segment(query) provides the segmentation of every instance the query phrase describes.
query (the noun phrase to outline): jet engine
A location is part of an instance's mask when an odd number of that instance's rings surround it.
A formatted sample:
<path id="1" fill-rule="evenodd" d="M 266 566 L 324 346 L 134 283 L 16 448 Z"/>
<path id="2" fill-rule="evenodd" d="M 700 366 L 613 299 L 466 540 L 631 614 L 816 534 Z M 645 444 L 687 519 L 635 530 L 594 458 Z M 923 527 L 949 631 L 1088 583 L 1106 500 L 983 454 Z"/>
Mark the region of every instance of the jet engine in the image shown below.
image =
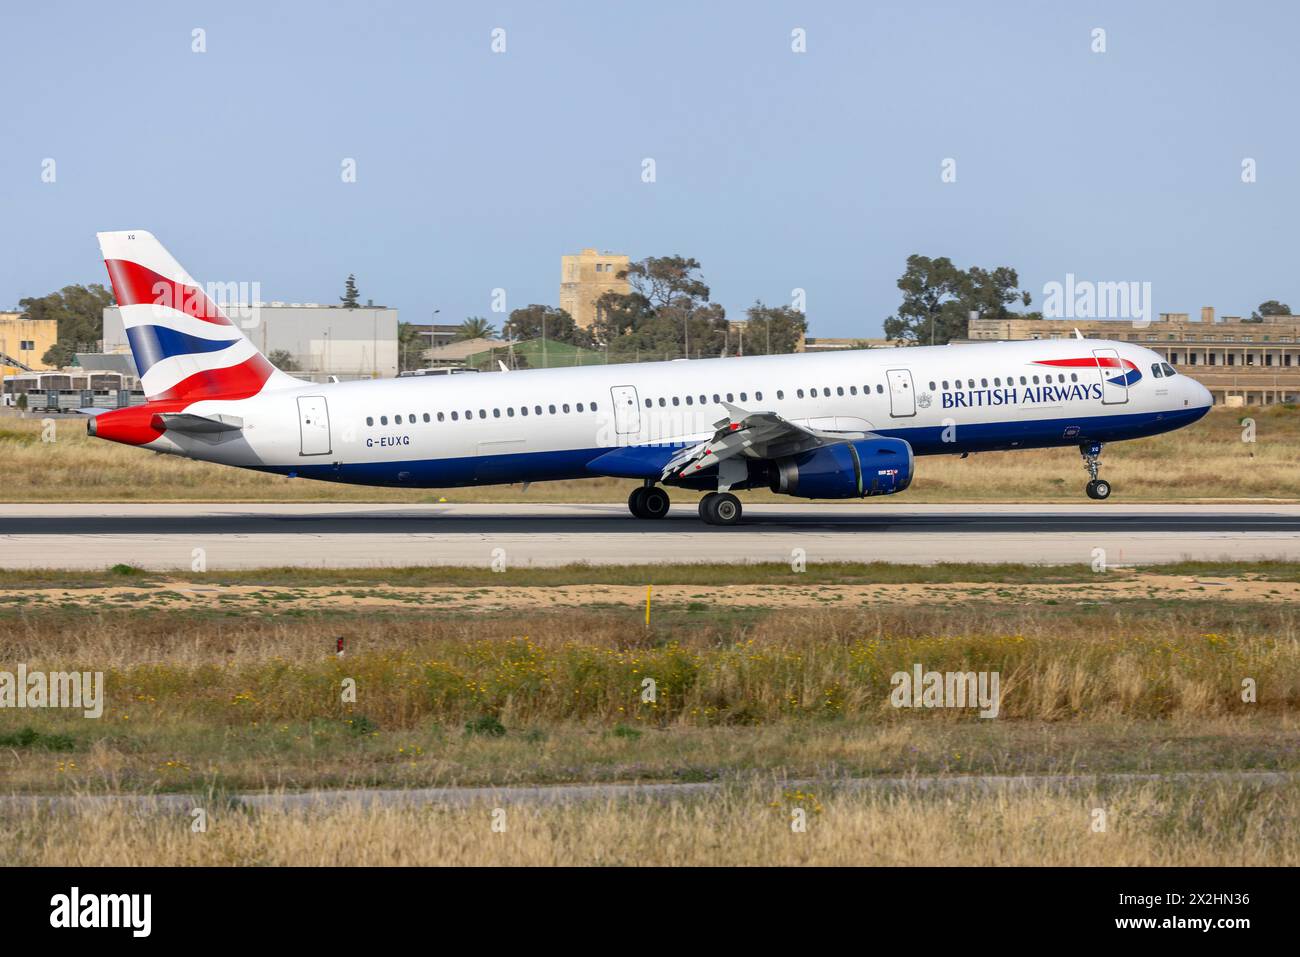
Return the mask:
<path id="1" fill-rule="evenodd" d="M 901 492 L 909 486 L 913 475 L 914 457 L 910 443 L 898 438 L 873 438 L 828 445 L 774 462 L 770 475 L 770 487 L 774 492 L 812 499 L 857 498 Z"/>

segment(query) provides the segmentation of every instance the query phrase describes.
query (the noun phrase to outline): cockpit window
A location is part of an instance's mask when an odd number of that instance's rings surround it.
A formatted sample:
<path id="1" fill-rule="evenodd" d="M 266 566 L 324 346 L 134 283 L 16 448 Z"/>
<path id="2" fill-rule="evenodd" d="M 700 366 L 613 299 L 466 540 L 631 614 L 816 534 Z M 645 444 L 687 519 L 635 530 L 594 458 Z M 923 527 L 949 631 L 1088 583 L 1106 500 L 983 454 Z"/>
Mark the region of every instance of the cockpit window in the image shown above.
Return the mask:
<path id="1" fill-rule="evenodd" d="M 1151 370 L 1154 377 L 1160 378 L 1164 375 L 1162 363 L 1156 363 L 1151 365 Z"/>
<path id="2" fill-rule="evenodd" d="M 1163 369 L 1166 376 L 1172 376 L 1176 374 L 1175 370 L 1172 366 L 1167 363 L 1162 363 Z"/>

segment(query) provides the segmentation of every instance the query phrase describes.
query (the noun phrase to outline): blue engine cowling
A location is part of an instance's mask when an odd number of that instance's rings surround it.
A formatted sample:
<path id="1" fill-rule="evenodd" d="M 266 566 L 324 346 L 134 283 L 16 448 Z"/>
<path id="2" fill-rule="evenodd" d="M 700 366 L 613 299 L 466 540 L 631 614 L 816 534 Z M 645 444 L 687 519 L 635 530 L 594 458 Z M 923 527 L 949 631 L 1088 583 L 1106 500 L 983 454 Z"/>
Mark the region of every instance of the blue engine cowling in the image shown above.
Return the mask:
<path id="1" fill-rule="evenodd" d="M 772 470 L 770 487 L 774 492 L 807 498 L 856 498 L 900 492 L 908 487 L 913 476 L 914 458 L 910 444 L 902 439 L 888 438 L 875 438 L 830 445 L 776 461 Z"/>

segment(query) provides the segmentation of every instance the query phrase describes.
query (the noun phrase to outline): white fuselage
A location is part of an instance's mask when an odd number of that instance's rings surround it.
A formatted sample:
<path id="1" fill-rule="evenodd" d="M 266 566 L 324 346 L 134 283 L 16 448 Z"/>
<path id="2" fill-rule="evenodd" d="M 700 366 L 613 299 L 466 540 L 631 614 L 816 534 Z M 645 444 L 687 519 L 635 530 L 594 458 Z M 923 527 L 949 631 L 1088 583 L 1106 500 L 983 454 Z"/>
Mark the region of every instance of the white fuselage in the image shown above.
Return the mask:
<path id="1" fill-rule="evenodd" d="M 1111 441 L 1165 432 L 1197 420 L 1212 403 L 1208 391 L 1184 374 L 1167 375 L 1161 357 L 1131 342 L 1073 339 L 990 343 L 632 364 L 295 385 L 236 401 L 204 400 L 184 410 L 199 415 L 236 415 L 244 422 L 241 432 L 210 437 L 165 433 L 149 447 L 208 461 L 338 481 L 421 488 L 590 476 L 586 463 L 604 452 L 626 446 L 690 444 L 708 438 L 727 415 L 722 400 L 751 412 L 773 412 L 795 423 L 824 431 L 867 432 L 904 438 L 922 455 Z M 1087 363 L 1099 356 L 1119 363 L 1110 369 Z"/>

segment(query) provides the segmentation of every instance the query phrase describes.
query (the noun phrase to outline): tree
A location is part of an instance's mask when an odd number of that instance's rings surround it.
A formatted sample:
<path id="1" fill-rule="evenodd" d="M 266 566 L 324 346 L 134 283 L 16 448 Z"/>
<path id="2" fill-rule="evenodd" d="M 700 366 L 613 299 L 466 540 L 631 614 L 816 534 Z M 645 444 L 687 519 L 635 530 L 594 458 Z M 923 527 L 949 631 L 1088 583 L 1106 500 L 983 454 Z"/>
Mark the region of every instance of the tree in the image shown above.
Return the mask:
<path id="1" fill-rule="evenodd" d="M 271 364 L 281 371 L 286 372 L 298 371 L 299 367 L 297 363 L 290 352 L 286 350 L 275 350 L 268 354 L 267 358 Z"/>
<path id="2" fill-rule="evenodd" d="M 746 355 L 775 354 L 784 354 L 797 352 L 807 329 L 807 318 L 803 313 L 789 306 L 769 307 L 756 300 L 746 313 L 748 320 L 745 337 L 744 351 Z"/>
<path id="3" fill-rule="evenodd" d="M 597 302 L 597 321 L 593 325 L 594 340 L 605 346 L 610 354 L 624 357 L 643 353 L 662 356 L 721 355 L 729 337 L 724 307 L 709 301 L 710 290 L 699 275 L 700 265 L 697 260 L 676 255 L 667 257 L 650 257 L 632 264 L 619 275 L 629 281 L 632 290 L 628 293 L 606 292 Z"/>
<path id="4" fill-rule="evenodd" d="M 360 304 L 359 299 L 359 292 L 356 283 L 354 274 L 349 274 L 345 282 L 345 295 L 339 298 L 344 307 L 349 309 L 358 308 Z"/>
<path id="5" fill-rule="evenodd" d="M 103 335 L 103 309 L 116 304 L 112 292 L 100 284 L 93 284 L 89 286 L 71 285 L 42 297 L 20 299 L 19 304 L 24 320 L 55 320 L 57 324 L 57 341 L 42 357 L 42 362 L 55 366 L 66 366 L 72 362 L 77 351 L 95 351 Z"/>
<path id="6" fill-rule="evenodd" d="M 454 339 L 462 341 L 483 338 L 490 338 L 494 336 L 496 331 L 494 326 L 485 318 L 476 316 L 465 319 L 459 326 Z"/>
<path id="7" fill-rule="evenodd" d="M 1017 300 L 1027 307 L 1032 301 L 1029 293 L 1018 289 L 1018 275 L 1011 267 L 998 267 L 989 271 L 976 266 L 966 271 L 957 268 L 947 257 L 931 258 L 915 254 L 907 258 L 907 267 L 897 284 L 903 294 L 903 301 L 895 315 L 887 318 L 884 323 L 886 338 L 920 344 L 941 344 L 967 335 L 970 312 L 978 312 L 982 318 L 1005 318 L 1013 314 L 1007 307 Z"/>
<path id="8" fill-rule="evenodd" d="M 591 336 L 587 331 L 578 327 L 570 314 L 565 310 L 538 304 L 532 304 L 512 311 L 502 330 L 503 336 L 510 340 L 520 341 L 545 338 L 550 341 L 562 342 L 583 347 L 591 347 Z"/>
<path id="9" fill-rule="evenodd" d="M 426 344 L 422 339 L 420 331 L 413 324 L 399 321 L 398 326 L 398 362 L 399 371 L 407 371 L 423 367 L 423 353 Z"/>
<path id="10" fill-rule="evenodd" d="M 1288 316 L 1293 314 L 1289 305 L 1282 303 L 1277 300 L 1269 300 L 1260 304 L 1251 317 L 1243 321 L 1252 322 L 1262 322 L 1265 316 Z"/>

